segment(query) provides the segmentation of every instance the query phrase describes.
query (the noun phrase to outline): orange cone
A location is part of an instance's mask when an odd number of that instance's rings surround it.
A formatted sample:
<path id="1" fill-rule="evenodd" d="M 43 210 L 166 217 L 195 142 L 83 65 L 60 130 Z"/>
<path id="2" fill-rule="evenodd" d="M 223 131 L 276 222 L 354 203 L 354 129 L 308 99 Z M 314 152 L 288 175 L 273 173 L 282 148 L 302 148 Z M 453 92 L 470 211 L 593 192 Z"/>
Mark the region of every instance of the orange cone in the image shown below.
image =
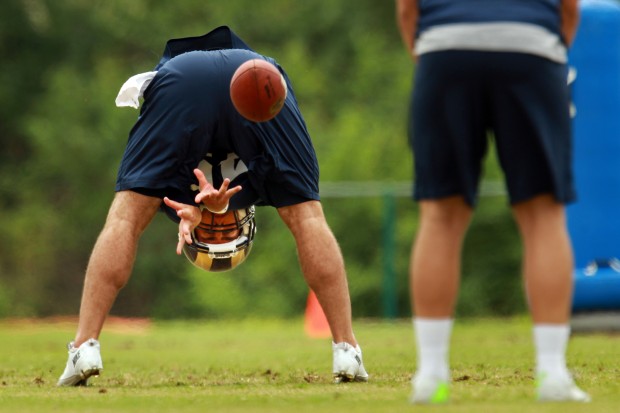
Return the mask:
<path id="1" fill-rule="evenodd" d="M 314 292 L 310 290 L 307 301 L 307 304 L 305 314 L 305 330 L 307 335 L 312 338 L 326 338 L 331 337 L 331 331 L 325 315 L 321 306 Z"/>

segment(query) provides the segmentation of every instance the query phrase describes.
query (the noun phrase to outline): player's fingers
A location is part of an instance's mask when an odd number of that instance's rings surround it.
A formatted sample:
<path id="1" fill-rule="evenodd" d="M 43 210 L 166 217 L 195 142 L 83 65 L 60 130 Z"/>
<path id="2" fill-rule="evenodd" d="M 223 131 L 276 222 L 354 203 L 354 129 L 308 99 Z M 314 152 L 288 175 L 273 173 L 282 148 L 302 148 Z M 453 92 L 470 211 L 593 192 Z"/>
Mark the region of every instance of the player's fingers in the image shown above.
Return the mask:
<path id="1" fill-rule="evenodd" d="M 196 195 L 195 200 L 196 203 L 200 203 L 204 200 L 212 197 L 213 196 L 213 192 L 212 187 L 211 189 L 207 189 L 200 192 Z"/>
<path id="2" fill-rule="evenodd" d="M 230 180 L 229 178 L 225 178 L 218 192 L 221 194 L 225 194 L 230 184 Z"/>
<path id="3" fill-rule="evenodd" d="M 164 197 L 164 203 L 168 206 L 176 210 L 179 210 L 179 208 L 182 208 L 182 204 L 179 203 L 168 198 L 169 197 Z"/>
<path id="4" fill-rule="evenodd" d="M 227 201 L 235 194 L 239 192 L 243 188 L 239 185 L 232 188 L 228 188 L 231 182 L 229 178 L 225 178 L 218 192 L 218 195 L 215 200 L 222 202 Z"/>
<path id="5" fill-rule="evenodd" d="M 192 221 L 192 211 L 185 209 L 181 209 L 177 211 L 177 216 L 182 219 L 180 220 Z M 184 234 L 184 232 L 182 232 L 180 233 Z"/>
<path id="6" fill-rule="evenodd" d="M 209 191 L 214 189 L 213 185 L 209 182 L 204 174 L 201 170 L 196 168 L 195 170 L 194 168 L 194 173 L 198 181 L 199 187 L 200 192 L 207 190 Z"/>
<path id="7" fill-rule="evenodd" d="M 228 198 L 232 197 L 235 194 L 241 191 L 242 190 L 242 186 L 238 185 L 232 188 L 227 191 Z"/>
<path id="8" fill-rule="evenodd" d="M 182 208 L 178 210 L 177 211 L 177 216 L 181 218 L 181 219 L 192 220 L 192 210 L 186 208 Z"/>
<path id="9" fill-rule="evenodd" d="M 192 244 L 192 239 L 191 234 L 188 228 L 188 225 L 182 225 L 183 228 L 180 231 L 178 235 L 177 254 L 180 255 L 185 244 Z"/>
<path id="10" fill-rule="evenodd" d="M 191 235 L 189 231 L 187 231 L 183 233 L 182 236 L 185 243 L 190 244 L 192 243 L 192 239 Z"/>
<path id="11" fill-rule="evenodd" d="M 200 185 L 201 184 L 208 183 L 206 177 L 202 171 L 201 169 L 195 168 L 193 172 L 197 179 Z"/>
<path id="12" fill-rule="evenodd" d="M 179 232 L 178 237 L 178 241 L 176 251 L 177 255 L 181 255 L 182 254 L 182 250 L 185 243 L 185 242 L 181 234 Z"/>

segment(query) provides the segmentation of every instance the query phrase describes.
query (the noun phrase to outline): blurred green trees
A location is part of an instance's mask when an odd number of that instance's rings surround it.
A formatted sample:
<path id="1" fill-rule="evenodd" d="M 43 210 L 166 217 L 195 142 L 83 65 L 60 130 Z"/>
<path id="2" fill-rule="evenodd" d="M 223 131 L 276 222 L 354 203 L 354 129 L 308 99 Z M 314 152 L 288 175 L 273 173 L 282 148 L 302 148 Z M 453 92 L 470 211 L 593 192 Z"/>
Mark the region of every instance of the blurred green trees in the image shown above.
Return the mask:
<path id="1" fill-rule="evenodd" d="M 137 111 L 116 108 L 113 101 L 122 83 L 133 74 L 153 69 L 168 39 L 203 34 L 220 25 L 228 25 L 259 52 L 275 57 L 290 74 L 319 156 L 322 185 L 338 181 L 379 181 L 387 185 L 411 180 L 412 163 L 406 136 L 407 112 L 413 65 L 401 44 L 394 22 L 393 3 L 372 0 L 314 1 L 263 0 L 259 2 L 236 1 L 74 0 L 6 0 L 0 3 L 0 82 L 0 316 L 39 316 L 77 313 L 86 263 L 111 201 L 118 164 Z M 241 317 L 245 315 L 293 316 L 302 313 L 308 291 L 299 270 L 293 240 L 273 209 L 259 208 L 257 220 L 259 228 L 253 254 L 243 266 L 231 273 L 209 274 L 197 270 L 175 253 L 176 226 L 161 215 L 144 234 L 132 278 L 113 308 L 114 314 L 162 317 Z M 503 196 L 482 199 L 467 242 L 464 260 L 465 273 L 459 310 L 463 314 L 510 314 L 524 310 L 520 284 L 518 238 Z M 378 317 L 384 315 L 381 292 L 383 269 L 382 224 L 385 212 L 382 197 L 324 198 L 326 216 L 340 242 L 346 260 L 355 316 Z M 396 276 L 398 316 L 410 315 L 407 282 L 409 251 L 415 228 L 416 205 L 408 198 L 396 198 L 393 262 Z M 489 158 L 486 179 L 500 180 L 494 157 Z"/>

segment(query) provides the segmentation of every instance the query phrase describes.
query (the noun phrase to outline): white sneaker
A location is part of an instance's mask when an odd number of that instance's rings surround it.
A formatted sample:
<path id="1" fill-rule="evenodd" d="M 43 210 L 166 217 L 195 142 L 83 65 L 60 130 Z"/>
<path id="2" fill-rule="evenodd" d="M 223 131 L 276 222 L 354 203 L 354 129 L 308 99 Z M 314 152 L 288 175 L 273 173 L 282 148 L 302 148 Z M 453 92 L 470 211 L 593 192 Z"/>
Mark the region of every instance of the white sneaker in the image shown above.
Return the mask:
<path id="1" fill-rule="evenodd" d="M 368 381 L 368 375 L 364 367 L 362 357 L 362 352 L 359 346 L 354 347 L 350 344 L 345 342 L 339 343 L 332 343 L 333 353 L 333 371 L 334 383 L 347 382 L 351 381 L 362 382 Z"/>
<path id="2" fill-rule="evenodd" d="M 591 401 L 590 396 L 579 388 L 570 377 L 557 378 L 545 377 L 544 376 L 538 379 L 537 389 L 538 397 L 538 401 L 547 402 L 560 402 L 562 401 L 571 402 L 569 401 L 586 403 Z"/>
<path id="3" fill-rule="evenodd" d="M 409 401 L 414 404 L 437 404 L 448 403 L 450 394 L 449 382 L 436 377 L 415 375 L 412 379 L 412 394 Z"/>
<path id="4" fill-rule="evenodd" d="M 98 376 L 103 367 L 100 352 L 100 343 L 92 337 L 77 348 L 73 347 L 73 342 L 69 343 L 68 348 L 68 360 L 64 371 L 58 381 L 57 386 L 85 386 L 89 377 L 94 376 Z"/>

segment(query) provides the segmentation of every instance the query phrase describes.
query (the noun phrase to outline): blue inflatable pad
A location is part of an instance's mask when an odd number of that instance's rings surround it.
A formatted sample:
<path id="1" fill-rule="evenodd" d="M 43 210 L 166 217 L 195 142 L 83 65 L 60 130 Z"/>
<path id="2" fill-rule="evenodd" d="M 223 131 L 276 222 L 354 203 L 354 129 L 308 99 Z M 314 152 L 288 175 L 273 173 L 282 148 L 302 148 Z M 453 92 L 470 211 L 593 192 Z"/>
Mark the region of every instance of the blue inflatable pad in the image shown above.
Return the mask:
<path id="1" fill-rule="evenodd" d="M 574 278 L 575 282 L 574 286 L 573 309 L 574 312 L 620 310 L 620 260 L 614 259 L 602 261 L 595 261 L 586 267 L 574 270 Z"/>

